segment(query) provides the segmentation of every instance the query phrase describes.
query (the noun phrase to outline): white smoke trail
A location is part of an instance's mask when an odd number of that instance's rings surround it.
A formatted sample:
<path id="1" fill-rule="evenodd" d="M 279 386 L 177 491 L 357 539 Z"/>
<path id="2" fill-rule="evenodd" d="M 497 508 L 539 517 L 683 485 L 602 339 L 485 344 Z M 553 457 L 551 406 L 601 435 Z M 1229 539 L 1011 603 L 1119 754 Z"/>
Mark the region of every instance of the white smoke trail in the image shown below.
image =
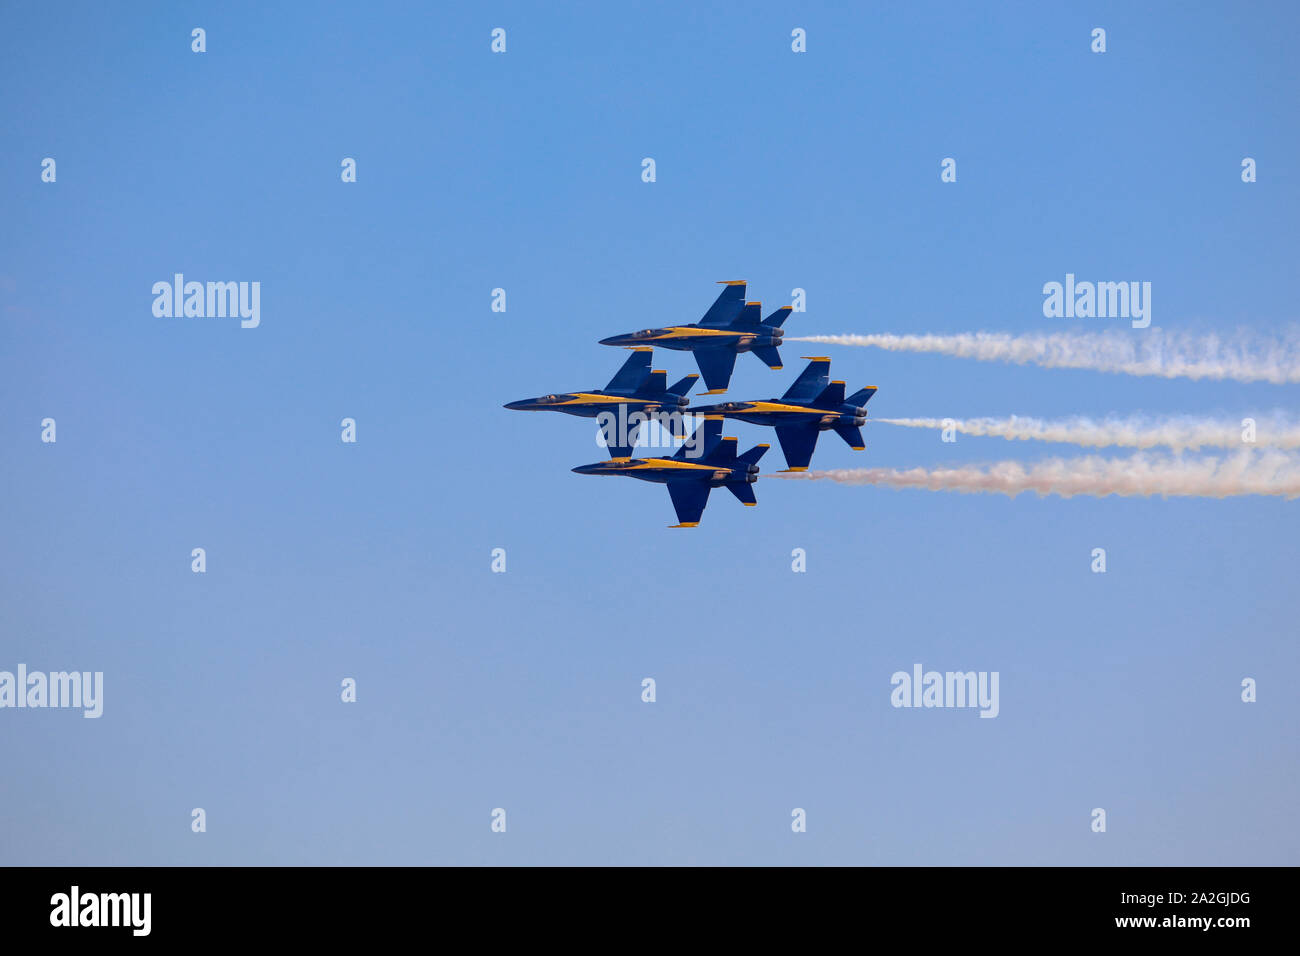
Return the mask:
<path id="1" fill-rule="evenodd" d="M 1177 377 L 1282 384 L 1300 382 L 1300 335 L 1293 331 L 1281 338 L 1267 338 L 1243 332 L 1227 337 L 1212 334 L 1200 336 L 1151 328 L 1140 333 L 1043 333 L 1016 335 L 1003 333 L 825 335 L 785 339 L 789 341 L 872 347 L 895 351 L 929 352 L 979 360 L 1041 365 L 1050 368 L 1075 368 L 1143 376 Z"/>
<path id="2" fill-rule="evenodd" d="M 1143 416 L 1113 417 L 1097 420 L 1079 416 L 1056 420 L 1046 420 L 1023 416 L 1011 416 L 1006 418 L 943 419 L 931 418 L 877 418 L 873 422 L 912 428 L 939 429 L 950 427 L 959 433 L 983 437 L 990 436 L 1013 440 L 1033 440 L 1074 444 L 1085 447 L 1123 446 L 1143 449 L 1162 446 L 1178 451 L 1211 448 L 1242 448 L 1245 429 L 1241 419 L 1214 419 L 1185 416 L 1154 418 Z M 1275 412 L 1271 418 L 1259 418 L 1255 425 L 1255 443 L 1262 447 L 1300 449 L 1300 423 L 1286 420 Z"/>
<path id="3" fill-rule="evenodd" d="M 1300 496 L 1300 457 L 1274 450 L 1257 453 L 1243 452 L 1224 458 L 1207 457 L 1194 459 L 1140 454 L 1118 460 L 1091 455 L 1072 459 L 1052 459 L 1025 465 L 1011 460 L 992 464 L 909 469 L 867 468 L 778 474 L 772 477 L 796 480 L 830 480 L 838 483 L 974 493 L 999 493 L 1014 497 L 1027 490 L 1042 496 L 1054 494 L 1067 498 L 1076 495 L 1109 496 L 1187 496 L 1220 498 L 1242 495 L 1284 496 L 1290 500 Z"/>

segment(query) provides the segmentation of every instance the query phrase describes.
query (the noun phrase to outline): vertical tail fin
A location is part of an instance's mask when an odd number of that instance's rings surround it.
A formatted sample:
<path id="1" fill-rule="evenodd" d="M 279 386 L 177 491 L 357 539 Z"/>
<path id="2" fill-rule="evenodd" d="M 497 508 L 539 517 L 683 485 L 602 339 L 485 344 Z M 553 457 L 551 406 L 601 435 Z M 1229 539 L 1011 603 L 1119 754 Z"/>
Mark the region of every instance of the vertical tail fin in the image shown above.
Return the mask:
<path id="1" fill-rule="evenodd" d="M 636 390 L 636 395 L 649 398 L 660 395 L 666 390 L 666 370 L 651 370 Z"/>
<path id="2" fill-rule="evenodd" d="M 721 282 L 725 287 L 713 304 L 701 319 L 699 324 L 706 327 L 722 328 L 731 324 L 739 313 L 745 301 L 746 284 L 744 280 Z"/>
<path id="3" fill-rule="evenodd" d="M 674 455 L 674 459 L 683 460 L 697 460 L 708 454 L 721 439 L 723 424 L 722 416 L 706 416 L 703 421 L 690 438 Z"/>
<path id="4" fill-rule="evenodd" d="M 606 391 L 631 393 L 642 383 L 649 373 L 651 363 L 653 348 L 649 347 L 638 347 L 633 349 L 627 360 L 606 386 Z"/>

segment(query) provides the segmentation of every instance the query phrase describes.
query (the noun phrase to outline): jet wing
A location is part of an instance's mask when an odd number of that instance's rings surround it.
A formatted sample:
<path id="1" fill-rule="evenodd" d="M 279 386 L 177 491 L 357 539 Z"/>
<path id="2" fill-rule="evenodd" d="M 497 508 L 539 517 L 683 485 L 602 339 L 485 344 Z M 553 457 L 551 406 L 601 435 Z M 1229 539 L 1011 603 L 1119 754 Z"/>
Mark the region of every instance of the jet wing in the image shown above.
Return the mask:
<path id="1" fill-rule="evenodd" d="M 607 443 L 607 450 L 611 458 L 629 458 L 633 456 L 633 452 L 639 432 L 640 426 L 640 421 L 629 421 L 624 429 L 625 434 L 616 436 L 625 439 L 626 444 Z M 621 410 L 627 406 L 620 406 Z"/>
<path id="2" fill-rule="evenodd" d="M 611 392 L 625 392 L 629 394 L 637 389 L 649 375 L 653 349 L 649 347 L 639 347 L 634 349 L 624 364 L 610 381 L 605 390 Z"/>
<path id="3" fill-rule="evenodd" d="M 710 328 L 724 328 L 730 326 L 739 314 L 745 303 L 746 282 L 741 281 L 724 282 L 724 289 L 700 321 L 699 325 Z"/>
<path id="4" fill-rule="evenodd" d="M 828 384 L 830 362 L 829 358 L 813 358 L 807 366 L 784 395 L 783 399 L 794 402 L 809 402 L 821 392 Z"/>
<path id="5" fill-rule="evenodd" d="M 694 350 L 694 354 L 707 388 L 709 392 L 721 392 L 727 389 L 735 365 L 737 353 L 732 347 L 712 347 Z"/>
<path id="6" fill-rule="evenodd" d="M 693 527 L 698 525 L 709 496 L 710 486 L 708 482 L 697 479 L 686 479 L 667 482 L 668 488 L 679 522 L 676 527 Z"/>
<path id="7" fill-rule="evenodd" d="M 774 428 L 784 455 L 788 469 L 794 471 L 806 470 L 809 464 L 818 438 L 819 430 L 815 425 L 785 425 Z"/>

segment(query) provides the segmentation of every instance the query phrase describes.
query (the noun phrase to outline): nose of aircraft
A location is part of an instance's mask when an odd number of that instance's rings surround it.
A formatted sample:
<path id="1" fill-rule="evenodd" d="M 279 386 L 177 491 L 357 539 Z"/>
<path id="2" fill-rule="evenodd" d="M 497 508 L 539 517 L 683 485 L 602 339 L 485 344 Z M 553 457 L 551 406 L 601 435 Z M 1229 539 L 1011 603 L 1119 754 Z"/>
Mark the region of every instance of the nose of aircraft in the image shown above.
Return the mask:
<path id="1" fill-rule="evenodd" d="M 598 344 L 607 345 L 620 345 L 624 343 L 626 336 L 622 335 L 616 335 L 599 340 Z"/>
<path id="2" fill-rule="evenodd" d="M 591 464 L 574 467 L 571 471 L 578 474 L 588 475 L 597 473 L 602 467 L 598 464 Z"/>
<path id="3" fill-rule="evenodd" d="M 513 402 L 507 403 L 502 407 L 512 410 L 527 410 L 531 404 L 531 400 L 521 400 Z"/>

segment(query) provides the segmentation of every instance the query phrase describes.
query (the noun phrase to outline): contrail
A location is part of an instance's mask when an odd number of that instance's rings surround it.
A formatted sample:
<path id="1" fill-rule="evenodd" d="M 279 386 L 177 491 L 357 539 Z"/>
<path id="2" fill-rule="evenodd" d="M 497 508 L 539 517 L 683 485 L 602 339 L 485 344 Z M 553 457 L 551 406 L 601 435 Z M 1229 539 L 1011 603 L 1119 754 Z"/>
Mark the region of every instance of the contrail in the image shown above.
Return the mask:
<path id="1" fill-rule="evenodd" d="M 1042 496 L 1053 494 L 1068 498 L 1076 495 L 1109 496 L 1187 496 L 1217 498 L 1244 495 L 1284 496 L 1290 500 L 1300 496 L 1300 458 L 1277 450 L 1257 453 L 1243 452 L 1227 457 L 1184 458 L 1138 454 L 1128 458 L 1113 459 L 1096 456 L 1047 460 L 1026 465 L 1013 460 L 983 465 L 901 469 L 869 468 L 775 474 L 771 477 L 799 480 L 829 480 L 843 484 L 870 485 L 968 493 L 999 493 L 1014 497 L 1027 490 Z"/>
<path id="2" fill-rule="evenodd" d="M 979 360 L 1041 365 L 1050 368 L 1075 368 L 1134 375 L 1282 384 L 1300 382 L 1300 335 L 1293 331 L 1280 338 L 1267 338 L 1241 331 L 1230 337 L 1176 333 L 1154 328 L 1138 333 L 1042 333 L 1018 335 L 990 332 L 906 335 L 885 334 L 809 336 L 785 340 L 872 347 L 895 351 L 929 352 Z"/>
<path id="3" fill-rule="evenodd" d="M 1000 437 L 1009 440 L 1033 440 L 1073 444 L 1085 447 L 1121 446 L 1142 449 L 1162 446 L 1178 451 L 1208 448 L 1242 449 L 1248 434 L 1245 419 L 1215 419 L 1186 416 L 1155 418 L 1142 416 L 1110 417 L 1098 420 L 1080 416 L 1054 420 L 1014 415 L 1006 418 L 943 419 L 933 418 L 878 418 L 869 421 L 905 427 L 941 430 L 947 428 L 967 435 Z M 1261 418 L 1254 424 L 1254 443 L 1261 447 L 1300 449 L 1300 423 L 1288 421 L 1276 412 L 1269 418 Z"/>

